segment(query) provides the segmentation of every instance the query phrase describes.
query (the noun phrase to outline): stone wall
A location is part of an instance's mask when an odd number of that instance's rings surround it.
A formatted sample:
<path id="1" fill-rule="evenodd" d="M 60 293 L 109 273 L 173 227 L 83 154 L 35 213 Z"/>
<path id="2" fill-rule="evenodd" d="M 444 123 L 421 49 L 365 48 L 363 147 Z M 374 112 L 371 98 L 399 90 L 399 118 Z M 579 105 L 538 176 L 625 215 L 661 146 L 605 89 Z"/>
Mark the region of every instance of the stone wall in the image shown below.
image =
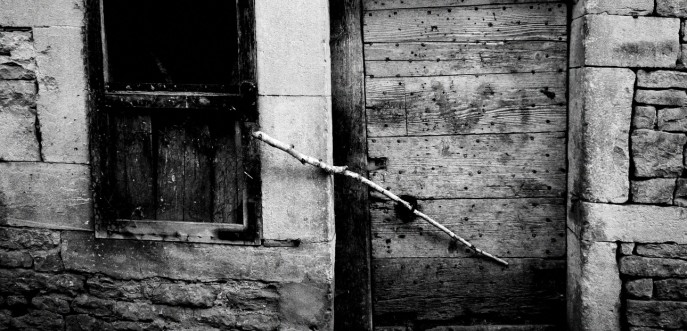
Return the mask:
<path id="1" fill-rule="evenodd" d="M 628 243 L 621 246 L 620 270 L 623 281 L 623 297 L 626 308 L 627 323 L 635 330 L 666 330 L 687 328 L 687 245 L 667 244 L 632 244 Z"/>
<path id="2" fill-rule="evenodd" d="M 687 16 L 687 2 L 664 0 L 603 1 L 581 0 L 575 3 L 572 25 L 570 68 L 569 179 L 568 252 L 568 319 L 572 330 L 670 330 L 687 328 L 687 198 L 687 73 L 684 60 L 684 20 Z"/>
<path id="3" fill-rule="evenodd" d="M 0 11 L 0 329 L 25 330 L 215 330 L 326 330 L 332 327 L 334 237 L 333 224 L 333 196 L 331 179 L 316 169 L 302 166 L 298 161 L 276 151 L 265 148 L 261 153 L 263 190 L 263 246 L 214 245 L 148 241 L 96 239 L 94 235 L 88 133 L 88 98 L 85 17 L 98 1 L 66 0 L 1 0 Z M 275 137 L 295 144 L 300 150 L 331 162 L 331 115 L 328 7 L 326 1 L 256 1 L 256 27 L 260 128 Z M 279 242 L 299 242 L 296 248 Z"/>

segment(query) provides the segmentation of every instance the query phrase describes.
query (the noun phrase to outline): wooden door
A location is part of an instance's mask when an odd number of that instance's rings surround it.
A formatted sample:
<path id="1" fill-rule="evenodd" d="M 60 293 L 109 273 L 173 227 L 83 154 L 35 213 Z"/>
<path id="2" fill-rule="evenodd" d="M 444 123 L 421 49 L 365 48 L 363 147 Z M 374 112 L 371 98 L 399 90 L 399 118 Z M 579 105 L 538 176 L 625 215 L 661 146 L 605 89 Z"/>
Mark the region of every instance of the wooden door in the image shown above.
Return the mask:
<path id="1" fill-rule="evenodd" d="M 445 330 L 450 326 L 501 325 L 520 325 L 529 330 L 548 326 L 554 329 L 565 321 L 565 245 L 567 25 L 567 6 L 563 1 L 470 0 L 363 0 L 362 16 L 367 164 L 370 177 L 392 191 L 417 198 L 421 210 L 483 249 L 506 259 L 511 266 L 504 267 L 474 255 L 439 231 L 420 219 L 405 224 L 391 203 L 380 194 L 369 193 L 369 213 L 371 228 L 371 276 L 373 320 L 376 329 Z"/>

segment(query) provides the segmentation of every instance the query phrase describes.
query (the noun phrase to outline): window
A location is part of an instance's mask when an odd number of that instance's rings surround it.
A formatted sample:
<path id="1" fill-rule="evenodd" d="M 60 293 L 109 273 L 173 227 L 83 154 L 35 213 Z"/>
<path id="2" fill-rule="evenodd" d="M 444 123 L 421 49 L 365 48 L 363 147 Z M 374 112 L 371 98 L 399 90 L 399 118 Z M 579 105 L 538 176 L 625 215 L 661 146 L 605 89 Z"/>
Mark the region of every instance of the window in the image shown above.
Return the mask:
<path id="1" fill-rule="evenodd" d="M 249 133 L 257 123 L 255 76 L 255 60 L 253 0 L 100 0 L 92 14 L 89 34 L 92 98 L 91 145 L 96 207 L 96 237 L 106 238 L 256 244 L 260 242 L 260 175 L 258 146 L 249 139 Z"/>

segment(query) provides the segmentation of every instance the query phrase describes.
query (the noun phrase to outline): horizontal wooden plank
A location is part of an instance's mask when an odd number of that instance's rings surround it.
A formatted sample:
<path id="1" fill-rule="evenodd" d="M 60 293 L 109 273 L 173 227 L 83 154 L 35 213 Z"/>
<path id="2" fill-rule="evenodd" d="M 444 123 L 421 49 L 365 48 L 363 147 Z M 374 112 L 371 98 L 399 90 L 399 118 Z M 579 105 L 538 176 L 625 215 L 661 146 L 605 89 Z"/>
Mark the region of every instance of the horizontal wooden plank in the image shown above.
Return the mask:
<path id="1" fill-rule="evenodd" d="M 409 194 L 420 199 L 465 198 L 560 197 L 564 196 L 566 185 L 566 141 L 564 132 L 552 133 L 504 134 L 420 137 L 374 138 L 368 139 L 368 157 L 386 160 L 386 166 L 370 172 L 371 179 L 399 194 Z"/>
<path id="2" fill-rule="evenodd" d="M 369 137 L 405 135 L 432 135 L 455 134 L 565 131 L 567 123 L 566 76 L 564 72 L 560 73 L 473 75 L 444 77 L 382 78 L 368 78 L 366 87 L 368 132 Z"/>
<path id="3" fill-rule="evenodd" d="M 161 220 L 116 220 L 110 222 L 103 228 L 96 231 L 96 238 L 121 239 L 129 239 L 184 242 L 199 242 L 221 244 L 244 245 L 260 245 L 260 240 L 251 240 L 240 233 L 247 228 L 242 224 L 207 223 L 199 222 L 177 222 Z"/>
<path id="4" fill-rule="evenodd" d="M 533 3 L 561 3 L 564 1 L 558 0 L 363 0 L 363 6 L 364 10 L 378 10 L 389 9 L 412 8 L 425 8 L 442 7 L 465 6 L 493 5 L 508 4 Z"/>
<path id="5" fill-rule="evenodd" d="M 403 321 L 449 321 L 453 324 L 497 324 L 501 323 L 518 324 L 557 324 L 565 321 L 565 260 L 535 259 L 505 259 L 511 264 L 506 268 L 488 260 L 475 258 L 399 258 L 395 259 L 374 259 L 375 316 L 378 325 L 397 325 Z"/>
<path id="6" fill-rule="evenodd" d="M 398 42 L 421 41 L 457 41 L 461 42 L 495 40 L 541 40 L 562 41 L 567 39 L 567 8 L 559 3 L 535 3 L 533 4 L 489 5 L 473 7 L 447 7 L 412 9 L 394 9 L 374 11 L 367 11 L 363 21 L 364 42 Z"/>
<path id="7" fill-rule="evenodd" d="M 189 109 L 198 110 L 202 109 L 217 110 L 222 110 L 223 112 L 238 113 L 235 106 L 240 105 L 242 101 L 241 96 L 237 95 L 233 95 L 212 93 L 202 93 L 146 92 L 123 92 L 121 93 L 105 93 L 103 96 L 105 107 L 112 108 L 119 108 L 120 111 L 135 108 L 143 108 L 152 111 L 160 110 L 168 112 L 171 109 Z"/>
<path id="8" fill-rule="evenodd" d="M 376 77 L 400 77 L 495 73 L 550 72 L 564 71 L 567 65 L 567 44 L 563 42 L 531 41 L 502 41 L 500 42 L 461 43 L 432 42 L 392 43 L 369 43 L 365 45 L 365 59 L 366 75 Z"/>
<path id="9" fill-rule="evenodd" d="M 419 209 L 480 248 L 500 257 L 565 257 L 565 200 L 561 198 L 545 198 L 543 199 L 465 199 L 443 200 L 423 200 L 419 202 Z M 373 254 L 375 258 L 418 257 L 465 257 L 474 255 L 462 245 L 453 241 L 441 231 L 419 218 L 405 224 L 396 213 L 394 203 L 387 201 L 372 204 L 371 209 Z"/>

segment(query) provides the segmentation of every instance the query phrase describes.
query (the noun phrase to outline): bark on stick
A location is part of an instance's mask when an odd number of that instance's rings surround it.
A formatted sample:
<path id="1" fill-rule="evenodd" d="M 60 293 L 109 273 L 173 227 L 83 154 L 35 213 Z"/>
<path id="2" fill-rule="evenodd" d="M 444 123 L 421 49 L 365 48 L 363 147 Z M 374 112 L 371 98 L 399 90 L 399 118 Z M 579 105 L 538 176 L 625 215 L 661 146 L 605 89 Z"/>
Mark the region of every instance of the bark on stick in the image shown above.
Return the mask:
<path id="1" fill-rule="evenodd" d="M 460 242 L 478 254 L 484 256 L 504 265 L 509 265 L 506 261 L 478 248 L 463 238 L 459 236 L 432 218 L 416 209 L 408 202 L 402 199 L 395 194 L 357 173 L 347 170 L 347 166 L 333 166 L 313 157 L 298 152 L 293 145 L 289 145 L 269 136 L 261 131 L 256 131 L 252 133 L 253 137 L 260 140 L 273 147 L 281 150 L 289 154 L 304 164 L 309 164 L 319 168 L 330 174 L 336 174 L 345 176 L 359 181 L 365 184 L 396 202 L 402 205 L 413 213 L 447 234 L 452 238 Z"/>

